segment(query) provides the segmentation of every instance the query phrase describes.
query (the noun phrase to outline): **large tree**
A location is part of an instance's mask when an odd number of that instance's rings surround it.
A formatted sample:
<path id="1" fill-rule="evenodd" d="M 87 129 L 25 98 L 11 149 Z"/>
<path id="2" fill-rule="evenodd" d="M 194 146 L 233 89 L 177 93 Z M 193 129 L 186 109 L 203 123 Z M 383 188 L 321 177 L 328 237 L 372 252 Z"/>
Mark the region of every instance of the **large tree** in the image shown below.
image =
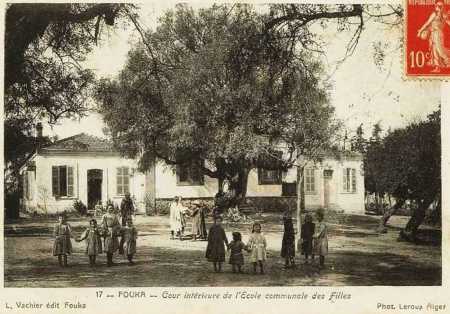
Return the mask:
<path id="1" fill-rule="evenodd" d="M 238 201 L 245 197 L 249 170 L 254 168 L 283 169 L 293 166 L 299 152 L 305 154 L 322 149 L 331 141 L 330 130 L 333 119 L 333 108 L 328 105 L 326 88 L 320 80 L 321 69 L 308 52 L 293 41 L 288 29 L 267 29 L 267 16 L 256 13 L 250 5 L 216 6 L 196 11 L 184 5 L 178 5 L 174 11 L 167 12 L 160 20 L 160 24 L 155 32 L 141 30 L 143 40 L 129 54 L 127 63 L 117 80 L 104 80 L 99 84 L 97 98 L 106 123 L 119 150 L 131 157 L 140 157 L 140 165 L 144 170 L 156 159 L 160 159 L 171 165 L 188 164 L 195 160 L 206 160 L 197 164 L 205 175 L 218 179 L 220 183 L 227 180 Z M 282 142 L 286 152 L 281 156 L 276 152 Z"/>
<path id="2" fill-rule="evenodd" d="M 123 19 L 134 7 L 122 4 L 83 4 L 79 3 L 49 4 L 8 4 L 6 9 L 5 28 L 5 91 L 4 105 L 5 121 L 5 195 L 8 196 L 12 193 L 17 193 L 18 169 L 43 140 L 36 141 L 34 127 L 38 121 L 45 120 L 52 124 L 61 118 L 81 116 L 87 112 L 94 75 L 92 71 L 83 67 L 82 63 L 95 46 L 105 26 L 113 26 L 118 19 Z"/>

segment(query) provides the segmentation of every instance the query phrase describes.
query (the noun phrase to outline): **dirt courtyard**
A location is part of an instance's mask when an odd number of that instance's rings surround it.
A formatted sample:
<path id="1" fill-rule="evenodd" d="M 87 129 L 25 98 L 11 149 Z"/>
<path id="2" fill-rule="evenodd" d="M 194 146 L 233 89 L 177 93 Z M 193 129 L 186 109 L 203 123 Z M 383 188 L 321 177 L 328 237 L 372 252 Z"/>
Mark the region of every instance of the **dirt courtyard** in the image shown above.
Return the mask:
<path id="1" fill-rule="evenodd" d="M 116 266 L 110 268 L 106 267 L 106 258 L 104 254 L 98 257 L 97 266 L 91 268 L 84 253 L 85 244 L 72 241 L 75 253 L 69 257 L 69 266 L 63 269 L 58 266 L 57 258 L 52 256 L 53 239 L 51 237 L 54 221 L 49 219 L 25 219 L 5 224 L 5 287 L 108 287 L 137 286 L 333 286 L 385 285 L 390 286 L 415 285 L 425 286 L 441 284 L 441 250 L 440 241 L 424 244 L 415 244 L 397 241 L 399 227 L 404 225 L 407 217 L 393 217 L 386 234 L 379 235 L 375 231 L 379 217 L 359 215 L 335 214 L 326 218 L 329 229 L 329 255 L 327 256 L 325 269 L 319 270 L 316 265 L 304 265 L 302 257 L 296 255 L 297 269 L 283 270 L 284 262 L 280 256 L 281 243 L 283 228 L 279 214 L 270 213 L 257 218 L 263 225 L 263 231 L 268 241 L 268 256 L 265 275 L 253 275 L 247 254 L 244 274 L 233 274 L 230 266 L 226 262 L 223 273 L 214 273 L 211 265 L 204 257 L 206 241 L 170 240 L 168 216 L 136 217 L 136 226 L 139 232 L 138 243 L 138 251 L 135 257 L 136 264 L 130 267 L 123 256 L 115 255 Z M 240 231 L 243 236 L 243 242 L 247 241 L 251 228 L 251 224 L 223 224 L 230 241 L 232 231 Z M 88 224 L 88 218 L 69 221 L 77 238 Z M 423 233 L 433 234 L 433 239 L 440 239 L 440 230 L 424 228 Z"/>

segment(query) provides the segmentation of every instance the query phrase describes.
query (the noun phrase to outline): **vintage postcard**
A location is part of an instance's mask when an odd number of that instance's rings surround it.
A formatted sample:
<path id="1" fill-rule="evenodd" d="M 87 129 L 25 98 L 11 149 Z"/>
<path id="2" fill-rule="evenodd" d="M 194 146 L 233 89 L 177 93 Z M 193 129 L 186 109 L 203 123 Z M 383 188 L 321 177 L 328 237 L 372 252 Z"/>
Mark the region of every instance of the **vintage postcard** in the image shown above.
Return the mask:
<path id="1" fill-rule="evenodd" d="M 402 2 L 348 3 L 331 2 L 249 3 L 156 1 L 141 3 L 9 2 L 2 5 L 3 97 L 1 135 L 3 166 L 0 229 L 0 313 L 246 313 L 450 313 L 449 290 L 449 211 L 449 195 L 449 134 L 450 85 L 445 80 L 450 71 L 450 4 L 445 1 L 412 1 Z"/>

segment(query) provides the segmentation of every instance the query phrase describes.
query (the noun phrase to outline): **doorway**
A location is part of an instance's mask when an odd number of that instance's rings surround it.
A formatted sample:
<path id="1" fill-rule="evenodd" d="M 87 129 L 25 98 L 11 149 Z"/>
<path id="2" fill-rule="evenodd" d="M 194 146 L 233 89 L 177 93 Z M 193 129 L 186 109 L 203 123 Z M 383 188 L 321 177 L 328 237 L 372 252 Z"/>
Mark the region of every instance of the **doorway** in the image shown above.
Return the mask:
<path id="1" fill-rule="evenodd" d="M 88 198 L 88 209 L 94 209 L 97 204 L 102 201 L 102 187 L 103 171 L 100 169 L 91 169 L 87 171 Z"/>
<path id="2" fill-rule="evenodd" d="M 328 209 L 330 205 L 330 201 L 331 183 L 333 174 L 333 170 L 324 170 L 323 174 L 324 182 L 324 208 Z"/>

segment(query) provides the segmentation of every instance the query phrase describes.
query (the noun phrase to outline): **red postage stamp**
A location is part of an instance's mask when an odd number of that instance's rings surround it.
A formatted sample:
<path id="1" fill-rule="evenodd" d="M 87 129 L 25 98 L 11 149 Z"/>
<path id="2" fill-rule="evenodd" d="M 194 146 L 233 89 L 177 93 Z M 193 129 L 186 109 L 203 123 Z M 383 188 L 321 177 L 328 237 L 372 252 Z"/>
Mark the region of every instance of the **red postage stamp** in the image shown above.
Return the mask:
<path id="1" fill-rule="evenodd" d="M 446 78 L 450 78 L 450 0 L 407 0 L 405 10 L 405 52 L 404 59 L 406 77 Z"/>

